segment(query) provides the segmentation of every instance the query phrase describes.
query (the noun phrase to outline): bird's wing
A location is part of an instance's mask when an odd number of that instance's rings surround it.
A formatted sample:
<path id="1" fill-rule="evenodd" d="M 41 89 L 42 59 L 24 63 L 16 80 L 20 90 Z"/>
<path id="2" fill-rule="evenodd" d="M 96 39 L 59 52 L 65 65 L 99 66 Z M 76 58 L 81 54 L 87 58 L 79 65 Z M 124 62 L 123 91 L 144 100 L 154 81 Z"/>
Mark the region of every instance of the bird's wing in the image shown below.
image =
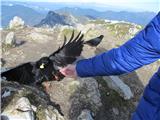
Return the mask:
<path id="1" fill-rule="evenodd" d="M 87 44 L 92 43 L 92 44 L 101 42 L 101 40 L 102 40 L 104 36 L 102 35 L 98 36 L 100 37 L 93 38 L 84 42 L 84 44 Z"/>
<path id="2" fill-rule="evenodd" d="M 63 67 L 69 64 L 71 64 L 76 60 L 79 55 L 80 57 L 81 52 L 83 48 L 83 37 L 84 35 L 79 32 L 79 33 L 74 39 L 74 32 L 73 30 L 71 37 L 69 41 L 67 43 L 67 39 L 65 35 L 64 38 L 64 42 L 62 46 L 60 47 L 58 47 L 60 48 L 48 57 L 53 61 L 56 66 Z"/>
<path id="3" fill-rule="evenodd" d="M 32 82 L 34 81 L 31 81 L 31 77 L 32 77 L 30 73 L 32 72 L 32 66 L 30 62 L 26 63 L 25 63 L 17 66 L 6 71 L 1 73 L 1 77 L 5 77 L 8 81 L 14 81 L 24 84 L 26 84 L 30 82 Z M 28 72 L 29 71 L 31 72 Z"/>

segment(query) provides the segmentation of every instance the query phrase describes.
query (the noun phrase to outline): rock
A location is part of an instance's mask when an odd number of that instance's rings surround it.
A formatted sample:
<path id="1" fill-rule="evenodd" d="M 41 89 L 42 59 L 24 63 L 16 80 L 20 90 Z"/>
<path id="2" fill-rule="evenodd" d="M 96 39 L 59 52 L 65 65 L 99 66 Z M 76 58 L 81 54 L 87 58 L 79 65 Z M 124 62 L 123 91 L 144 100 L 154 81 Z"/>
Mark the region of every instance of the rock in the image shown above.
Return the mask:
<path id="1" fill-rule="evenodd" d="M 83 109 L 87 109 L 91 110 L 94 114 L 96 114 L 102 105 L 100 92 L 98 88 L 98 84 L 96 80 L 93 78 L 78 78 L 77 80 L 70 78 L 64 78 L 62 81 L 58 82 L 55 81 L 51 82 L 50 87 L 48 91 L 48 93 L 53 101 L 55 101 L 63 108 L 62 110 L 66 118 L 66 119 L 77 120 L 77 118 L 80 114 Z"/>
<path id="2" fill-rule="evenodd" d="M 47 53 L 43 53 L 42 52 L 41 57 L 46 57 L 47 55 Z"/>
<path id="3" fill-rule="evenodd" d="M 21 97 L 17 102 L 15 106 L 16 109 L 18 110 L 25 111 L 23 112 L 28 111 L 32 111 L 32 107 L 30 101 L 29 102 L 28 98 L 24 97 Z"/>
<path id="4" fill-rule="evenodd" d="M 24 120 L 35 120 L 35 116 L 30 103 L 28 99 L 24 97 L 20 98 L 14 105 L 16 106 L 10 106 L 8 109 L 8 110 L 3 111 L 2 114 L 3 115 L 7 117 L 8 117 L 9 120 L 19 119 Z"/>
<path id="5" fill-rule="evenodd" d="M 108 77 L 103 77 L 103 78 L 107 83 L 109 88 L 114 90 L 118 93 L 120 93 L 118 94 L 126 100 L 128 100 L 132 98 L 133 97 L 133 93 L 131 91 L 130 87 L 123 82 L 119 77 L 115 76 L 110 76 L 110 79 L 106 78 Z"/>
<path id="6" fill-rule="evenodd" d="M 13 18 L 14 19 L 10 21 L 9 26 L 10 29 L 17 29 L 24 28 L 24 22 L 20 17 L 16 16 Z"/>
<path id="7" fill-rule="evenodd" d="M 133 36 L 141 29 L 139 28 L 135 25 L 134 25 L 130 28 L 129 29 L 129 34 Z"/>
<path id="8" fill-rule="evenodd" d="M 54 111 L 51 107 L 50 109 L 46 109 L 45 112 L 45 117 L 46 119 L 44 120 L 64 120 L 64 119 L 55 108 Z"/>
<path id="9" fill-rule="evenodd" d="M 7 89 L 4 90 L 4 88 L 1 92 L 1 97 L 3 98 L 7 97 L 11 95 L 11 90 Z"/>
<path id="10" fill-rule="evenodd" d="M 79 115 L 77 120 L 95 120 L 92 118 L 91 111 L 86 109 L 82 111 L 80 115 Z"/>
<path id="11" fill-rule="evenodd" d="M 16 42 L 16 40 L 14 32 L 10 32 L 6 35 L 5 44 L 11 46 L 15 46 Z"/>
<path id="12" fill-rule="evenodd" d="M 3 81 L 1 86 L 2 88 L 2 95 L 1 108 L 2 112 L 1 114 L 4 118 L 8 118 L 10 120 L 51 120 L 64 120 L 63 116 L 58 105 L 51 101 L 47 94 L 43 92 L 36 88 L 24 85 L 19 85 L 18 83 L 14 83 L 5 81 Z M 7 91 L 11 93 L 9 95 L 5 95 Z M 47 119 L 50 118 L 52 119 Z"/>
<path id="13" fill-rule="evenodd" d="M 115 115 L 119 115 L 119 110 L 116 108 L 112 108 L 112 110 Z"/>
<path id="14" fill-rule="evenodd" d="M 3 67 L 6 62 L 3 58 L 0 58 L 0 66 Z"/>

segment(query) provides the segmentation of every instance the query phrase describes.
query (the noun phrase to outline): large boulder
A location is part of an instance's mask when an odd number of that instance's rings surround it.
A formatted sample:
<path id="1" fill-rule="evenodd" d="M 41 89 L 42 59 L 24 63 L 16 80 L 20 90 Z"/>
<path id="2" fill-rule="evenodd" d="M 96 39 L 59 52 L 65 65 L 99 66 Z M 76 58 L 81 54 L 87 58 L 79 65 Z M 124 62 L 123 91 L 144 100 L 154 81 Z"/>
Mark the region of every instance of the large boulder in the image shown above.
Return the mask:
<path id="1" fill-rule="evenodd" d="M 16 16 L 10 21 L 9 26 L 10 29 L 15 29 L 24 28 L 25 23 L 24 22 L 20 17 Z"/>
<path id="2" fill-rule="evenodd" d="M 6 36 L 6 38 L 4 42 L 5 44 L 11 46 L 15 46 L 16 42 L 15 33 L 13 32 L 9 32 Z"/>
<path id="3" fill-rule="evenodd" d="M 94 120 L 90 111 L 86 109 L 82 111 L 80 115 L 79 115 L 77 120 Z"/>
<path id="4" fill-rule="evenodd" d="M 48 94 L 50 95 L 51 100 L 56 101 L 61 107 L 66 119 L 69 120 L 76 120 L 81 118 L 77 116 L 84 116 L 79 114 L 83 114 L 82 110 L 87 109 L 89 110 L 91 114 L 95 115 L 99 110 L 102 105 L 101 101 L 101 97 L 100 92 L 98 88 L 98 84 L 96 80 L 93 78 L 78 78 L 77 80 L 69 78 L 64 78 L 63 81 L 57 82 L 55 81 L 50 83 L 50 86 L 48 90 Z M 88 117 L 88 112 L 87 115 Z"/>
<path id="5" fill-rule="evenodd" d="M 118 76 L 110 76 L 110 80 L 108 77 L 104 76 L 103 78 L 106 82 L 109 88 L 116 91 L 118 93 L 120 93 L 118 94 L 126 100 L 130 100 L 129 99 L 133 98 L 133 94 L 129 86 L 122 81 Z"/>
<path id="6" fill-rule="evenodd" d="M 16 83 L 6 82 L 7 81 L 2 81 L 1 90 L 1 117 L 2 119 L 13 120 L 64 120 L 64 119 L 59 106 L 53 102 L 51 102 L 47 94 L 36 88 L 35 88 L 28 86 L 20 85 Z"/>

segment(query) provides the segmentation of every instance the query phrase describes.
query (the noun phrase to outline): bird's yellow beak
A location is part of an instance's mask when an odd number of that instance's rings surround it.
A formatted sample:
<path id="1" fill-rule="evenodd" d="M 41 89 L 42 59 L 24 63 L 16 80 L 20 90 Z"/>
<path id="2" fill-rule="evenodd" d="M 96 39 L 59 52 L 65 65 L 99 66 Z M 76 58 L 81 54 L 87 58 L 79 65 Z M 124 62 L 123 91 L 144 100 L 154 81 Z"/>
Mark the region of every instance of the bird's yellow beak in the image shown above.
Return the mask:
<path id="1" fill-rule="evenodd" d="M 43 62 L 40 66 L 40 69 L 44 69 L 44 64 Z"/>

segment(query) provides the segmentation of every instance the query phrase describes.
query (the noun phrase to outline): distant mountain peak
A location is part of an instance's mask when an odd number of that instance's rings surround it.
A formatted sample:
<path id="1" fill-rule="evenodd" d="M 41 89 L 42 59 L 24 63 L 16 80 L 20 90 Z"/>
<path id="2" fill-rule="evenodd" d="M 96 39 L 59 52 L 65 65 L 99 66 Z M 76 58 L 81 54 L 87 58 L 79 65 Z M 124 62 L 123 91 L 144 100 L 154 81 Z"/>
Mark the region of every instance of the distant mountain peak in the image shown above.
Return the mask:
<path id="1" fill-rule="evenodd" d="M 38 24 L 34 26 L 37 27 L 43 27 L 41 26 L 46 27 L 52 27 L 56 25 L 56 24 L 67 25 L 67 23 L 65 21 L 65 17 L 56 13 L 53 11 L 49 11 L 45 18 L 41 20 L 42 21 Z"/>
<path id="2" fill-rule="evenodd" d="M 53 11 L 49 11 L 48 14 L 48 15 L 52 15 L 57 14 Z"/>

